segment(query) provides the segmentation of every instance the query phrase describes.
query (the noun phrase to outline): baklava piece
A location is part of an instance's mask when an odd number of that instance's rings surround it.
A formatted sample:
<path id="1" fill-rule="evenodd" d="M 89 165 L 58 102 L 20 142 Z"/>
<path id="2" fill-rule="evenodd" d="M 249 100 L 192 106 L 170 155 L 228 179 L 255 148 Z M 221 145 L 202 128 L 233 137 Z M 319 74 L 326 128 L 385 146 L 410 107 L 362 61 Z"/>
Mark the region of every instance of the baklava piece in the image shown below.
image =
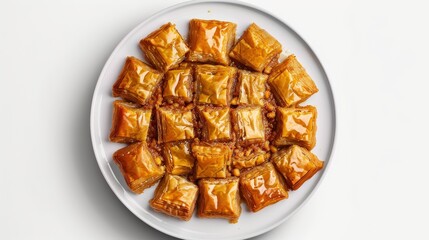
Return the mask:
<path id="1" fill-rule="evenodd" d="M 212 178 L 223 178 L 227 177 L 227 167 L 231 161 L 232 152 L 228 146 L 221 144 L 208 144 L 200 143 L 192 145 L 192 151 L 194 156 L 196 160 L 195 167 L 195 179 L 214 177 Z"/>
<path id="2" fill-rule="evenodd" d="M 160 156 L 158 156 L 155 152 L 151 150 L 147 147 L 146 143 L 135 143 L 128 146 L 118 150 L 113 154 L 113 160 L 118 166 L 125 180 L 131 191 L 137 194 L 142 193 L 144 189 L 148 188 L 155 184 L 157 181 L 163 177 L 165 170 L 163 166 L 159 166 L 156 162 L 161 162 Z"/>
<path id="3" fill-rule="evenodd" d="M 152 109 L 143 109 L 140 105 L 123 101 L 117 100 L 113 102 L 113 109 L 112 126 L 109 137 L 111 142 L 117 142 L 130 143 L 138 141 L 145 141 L 147 137 L 150 122 L 152 113 Z"/>
<path id="4" fill-rule="evenodd" d="M 199 113 L 200 117 L 203 127 L 202 132 L 202 136 L 203 140 L 208 141 L 218 140 L 223 141 L 227 141 L 231 139 L 231 130 L 230 111 L 230 107 L 218 107 L 216 108 L 204 106 L 199 106 Z"/>
<path id="5" fill-rule="evenodd" d="M 233 48 L 229 55 L 232 59 L 256 71 L 261 72 L 277 58 L 282 51 L 282 46 L 276 39 L 263 29 L 262 29 L 253 22 L 243 34 L 240 39 L 237 43 Z"/>
<path id="6" fill-rule="evenodd" d="M 191 68 L 178 68 L 180 69 L 169 70 L 165 75 L 164 79 L 163 98 L 168 101 L 173 101 L 178 102 L 176 101 L 191 102 L 192 100 L 192 81 L 193 81 Z"/>
<path id="7" fill-rule="evenodd" d="M 187 221 L 191 219 L 195 206 L 196 201 L 198 196 L 198 186 L 193 183 L 182 177 L 168 174 L 166 174 L 156 189 L 152 200 L 150 200 L 150 206 L 155 210 L 174 217 Z"/>
<path id="8" fill-rule="evenodd" d="M 176 141 L 189 139 L 193 139 L 194 137 L 193 115 L 192 111 L 186 110 L 177 109 L 166 107 L 160 107 L 157 111 L 157 117 L 158 139 L 158 143 L 164 143 Z"/>
<path id="9" fill-rule="evenodd" d="M 248 206 L 251 211 L 256 212 L 270 205 L 280 201 L 284 199 L 288 198 L 288 194 L 283 182 L 283 180 L 276 171 L 272 163 L 269 162 L 262 165 L 253 168 L 243 173 L 240 178 L 240 191 Z"/>
<path id="10" fill-rule="evenodd" d="M 280 106 L 286 107 L 298 104 L 308 99 L 312 95 L 318 91 L 318 89 L 314 82 L 303 67 L 296 59 L 295 55 L 290 55 L 281 63 L 275 67 L 273 69 L 269 77 L 268 82 L 275 97 L 277 101 Z"/>
<path id="11" fill-rule="evenodd" d="M 236 24 L 234 23 L 214 20 L 191 19 L 189 26 L 189 45 L 190 51 L 187 59 L 192 62 L 211 63 L 215 64 L 228 65 L 230 64 L 230 59 L 228 55 L 235 41 Z"/>
<path id="12" fill-rule="evenodd" d="M 192 155 L 189 142 L 177 142 L 173 143 L 165 143 L 163 150 L 163 154 L 165 162 L 167 172 L 171 174 L 178 175 L 186 175 L 192 172 L 193 167 L 195 161 Z"/>
<path id="13" fill-rule="evenodd" d="M 245 154 L 240 153 L 240 155 L 236 155 L 232 157 L 232 164 L 233 168 L 241 169 L 246 168 L 250 168 L 259 165 L 263 163 L 267 160 L 266 153 L 265 151 L 259 151 L 254 153 L 247 156 L 243 155 Z"/>
<path id="14" fill-rule="evenodd" d="M 297 190 L 301 185 L 309 179 L 323 167 L 323 162 L 318 159 L 315 155 L 306 149 L 302 147 L 296 145 L 292 145 L 273 154 L 271 160 L 276 166 L 279 171 L 284 177 L 288 186 L 293 190 Z"/>
<path id="15" fill-rule="evenodd" d="M 242 105 L 253 105 L 264 106 L 264 94 L 266 89 L 265 84 L 269 76 L 261 73 L 251 72 L 243 70 L 238 70 L 238 87 L 237 85 L 238 92 L 238 99 L 237 104 Z"/>
<path id="16" fill-rule="evenodd" d="M 172 68 L 176 67 L 185 59 L 185 55 L 190 51 L 184 40 L 180 34 L 172 23 L 167 23 L 155 31 L 150 34 L 145 38 L 140 41 L 140 48 L 144 53 L 148 61 L 156 67 L 159 71 L 165 72 Z"/>
<path id="17" fill-rule="evenodd" d="M 232 178 L 220 179 L 203 179 L 199 181 L 200 196 L 199 199 L 198 211 L 197 212 L 199 217 L 208 218 L 224 218 L 228 219 L 232 223 L 236 223 L 241 213 L 240 197 L 239 190 L 239 178 L 230 177 Z"/>
<path id="18" fill-rule="evenodd" d="M 197 65 L 195 69 L 197 102 L 200 104 L 211 104 L 219 106 L 228 106 L 230 103 L 232 95 L 232 86 L 236 75 L 237 69 L 233 67 L 214 65 Z"/>
<path id="19" fill-rule="evenodd" d="M 159 84 L 163 77 L 162 73 L 152 68 L 143 62 L 134 57 L 128 57 L 122 70 L 112 89 L 114 97 L 121 97 L 124 99 L 141 104 L 146 104 L 152 95 L 155 89 Z"/>
<path id="20" fill-rule="evenodd" d="M 238 143 L 241 145 L 246 145 L 254 143 L 260 143 L 265 141 L 265 134 L 263 118 L 262 111 L 261 107 L 239 107 L 233 110 L 233 119 L 234 127 L 236 132 Z"/>
<path id="21" fill-rule="evenodd" d="M 310 150 L 315 147 L 316 141 L 316 133 L 317 127 L 316 123 L 317 113 L 317 109 L 314 107 L 309 105 L 309 106 L 300 107 L 284 108 L 277 108 L 277 122 L 276 137 L 274 141 L 274 145 L 278 146 L 282 146 L 295 144 L 306 148 Z"/>

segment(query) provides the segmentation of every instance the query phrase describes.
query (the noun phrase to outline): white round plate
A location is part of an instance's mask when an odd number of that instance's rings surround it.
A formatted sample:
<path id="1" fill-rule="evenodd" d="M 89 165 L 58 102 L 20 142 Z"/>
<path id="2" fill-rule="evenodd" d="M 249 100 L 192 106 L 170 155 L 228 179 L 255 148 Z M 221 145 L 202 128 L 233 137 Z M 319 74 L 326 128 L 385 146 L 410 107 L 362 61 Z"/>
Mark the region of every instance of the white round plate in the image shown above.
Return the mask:
<path id="1" fill-rule="evenodd" d="M 272 229 L 283 222 L 300 208 L 308 199 L 317 187 L 328 167 L 334 144 L 336 124 L 335 107 L 333 95 L 328 78 L 321 64 L 313 51 L 301 37 L 285 23 L 260 8 L 242 2 L 232 1 L 190 1 L 170 7 L 148 18 L 128 34 L 117 46 L 106 63 L 99 78 L 94 93 L 91 112 L 91 137 L 96 158 L 103 175 L 113 191 L 126 207 L 147 224 L 165 233 L 175 237 L 189 239 L 243 239 L 259 235 Z M 143 60 L 142 53 L 138 46 L 138 41 L 167 22 L 173 22 L 181 34 L 186 38 L 188 31 L 188 23 L 191 18 L 212 19 L 230 21 L 237 24 L 237 36 L 241 36 L 242 32 L 253 22 L 265 29 L 281 42 L 283 49 L 294 53 L 318 86 L 319 92 L 304 103 L 316 106 L 319 114 L 318 119 L 317 145 L 313 151 L 319 158 L 325 161 L 325 168 L 303 185 L 299 190 L 290 193 L 289 198 L 255 213 L 251 213 L 243 203 L 241 216 L 237 224 L 229 224 L 227 220 L 221 219 L 202 219 L 194 216 L 188 223 L 156 212 L 150 209 L 148 202 L 152 197 L 155 187 L 148 189 L 141 195 L 136 195 L 130 192 L 119 170 L 112 160 L 112 153 L 125 145 L 109 142 L 108 137 L 111 124 L 113 98 L 111 93 L 111 89 L 122 67 L 127 56 L 135 56 Z"/>

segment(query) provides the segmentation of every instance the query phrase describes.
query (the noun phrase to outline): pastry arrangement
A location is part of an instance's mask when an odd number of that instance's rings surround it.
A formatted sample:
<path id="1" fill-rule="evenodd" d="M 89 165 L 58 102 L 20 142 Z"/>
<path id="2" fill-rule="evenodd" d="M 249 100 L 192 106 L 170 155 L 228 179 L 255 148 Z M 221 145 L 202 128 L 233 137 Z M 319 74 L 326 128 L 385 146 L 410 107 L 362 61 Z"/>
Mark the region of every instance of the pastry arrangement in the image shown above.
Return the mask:
<path id="1" fill-rule="evenodd" d="M 113 101 L 113 115 L 109 141 L 129 144 L 113 153 L 113 159 L 119 168 L 130 190 L 136 194 L 142 194 L 144 190 L 158 183 L 153 197 L 150 201 L 150 207 L 156 211 L 184 220 L 190 220 L 196 207 L 197 216 L 201 218 L 224 218 L 235 224 L 239 219 L 243 200 L 250 211 L 255 212 L 288 198 L 288 191 L 298 190 L 302 185 L 323 167 L 323 163 L 311 151 L 316 144 L 317 110 L 314 106 L 300 104 L 319 91 L 314 82 L 294 55 L 290 55 L 281 60 L 282 46 L 272 35 L 254 23 L 250 24 L 238 40 L 236 40 L 236 23 L 214 20 L 192 19 L 189 23 L 189 33 L 186 41 L 173 24 L 168 22 L 141 40 L 139 44 L 146 62 L 132 56 L 127 57 L 122 70 L 112 88 L 113 96 L 122 99 Z"/>

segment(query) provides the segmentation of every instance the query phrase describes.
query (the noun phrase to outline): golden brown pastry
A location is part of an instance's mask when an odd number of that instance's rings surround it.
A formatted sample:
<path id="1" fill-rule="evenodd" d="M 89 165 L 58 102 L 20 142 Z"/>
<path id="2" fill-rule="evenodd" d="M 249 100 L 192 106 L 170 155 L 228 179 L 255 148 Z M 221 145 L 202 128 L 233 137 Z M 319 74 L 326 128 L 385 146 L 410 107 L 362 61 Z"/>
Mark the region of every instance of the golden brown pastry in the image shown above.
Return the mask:
<path id="1" fill-rule="evenodd" d="M 203 127 L 202 131 L 202 135 L 203 139 L 207 141 L 220 140 L 231 140 L 231 130 L 230 111 L 229 107 L 219 107 L 215 108 L 211 107 L 201 106 L 199 109 L 200 117 Z"/>
<path id="2" fill-rule="evenodd" d="M 269 76 L 261 73 L 251 72 L 243 70 L 238 70 L 238 87 L 237 85 L 238 92 L 238 99 L 237 103 L 245 105 L 245 104 L 263 106 L 264 104 L 264 94 L 266 89 L 265 84 Z"/>
<path id="3" fill-rule="evenodd" d="M 273 67 L 277 66 L 279 63 L 280 54 L 279 54 L 275 56 L 268 64 L 264 69 L 263 73 L 268 74 L 270 74 L 272 71 Z"/>
<path id="4" fill-rule="evenodd" d="M 154 196 L 152 200 L 150 200 L 150 206 L 155 210 L 161 212 L 170 216 L 176 217 L 186 221 L 190 220 L 192 216 L 194 210 L 198 195 L 198 186 L 193 183 L 182 177 L 168 174 L 166 174 L 155 190 Z"/>
<path id="5" fill-rule="evenodd" d="M 233 118 L 234 128 L 236 128 L 236 132 L 238 143 L 242 145 L 245 145 L 253 143 L 264 142 L 265 140 L 265 136 L 264 125 L 261 107 L 239 107 L 233 110 Z"/>
<path id="6" fill-rule="evenodd" d="M 282 51 L 282 46 L 276 39 L 263 29 L 262 29 L 253 22 L 243 34 L 240 39 L 237 43 L 233 48 L 229 55 L 233 59 L 238 62 L 256 71 L 261 72 L 268 66 L 273 59 L 277 57 Z"/>
<path id="7" fill-rule="evenodd" d="M 306 148 L 310 150 L 315 147 L 316 141 L 316 133 L 317 127 L 316 123 L 317 113 L 317 109 L 314 107 L 309 105 L 303 107 L 281 108 L 281 107 L 277 109 L 277 122 L 276 137 L 274 141 L 274 145 L 279 146 L 290 145 L 294 144 L 299 145 Z"/>
<path id="8" fill-rule="evenodd" d="M 221 144 L 208 144 L 201 143 L 192 145 L 192 151 L 194 156 L 196 160 L 195 167 L 195 177 L 196 179 L 212 177 L 217 178 L 225 178 L 227 175 L 227 167 L 230 163 L 232 154 L 231 150 L 228 146 Z"/>
<path id="9" fill-rule="evenodd" d="M 170 70 L 165 74 L 164 81 L 163 96 L 165 100 L 173 100 L 171 101 L 183 100 L 184 102 L 188 102 L 192 101 L 192 87 L 193 81 L 191 68 L 181 68 L 179 69 Z"/>
<path id="10" fill-rule="evenodd" d="M 112 125 L 109 138 L 113 142 L 117 142 L 130 143 L 138 141 L 145 141 L 147 137 L 150 122 L 152 113 L 152 109 L 143 109 L 140 105 L 127 102 L 119 100 L 115 100 L 113 104 L 113 112 Z"/>
<path id="11" fill-rule="evenodd" d="M 163 166 L 159 166 L 156 162 L 161 162 L 161 159 L 156 160 L 156 158 L 161 158 L 156 153 L 152 151 L 147 147 L 146 143 L 135 143 L 120 149 L 116 151 L 113 155 L 113 160 L 118 166 L 120 170 L 123 175 L 125 180 L 131 191 L 137 194 L 142 193 L 144 189 L 148 188 L 157 182 L 164 174 L 165 170 Z"/>
<path id="12" fill-rule="evenodd" d="M 279 63 L 282 46 L 274 37 L 254 23 L 250 24 L 236 43 L 236 23 L 214 20 L 192 19 L 189 23 L 188 45 L 173 23 L 165 24 L 142 39 L 139 45 L 145 56 L 146 63 L 134 57 L 128 57 L 112 89 L 113 96 L 124 98 L 114 102 L 112 125 L 109 137 L 112 142 L 132 143 L 112 155 L 132 193 L 140 194 L 162 178 L 149 204 L 154 210 L 187 221 L 191 219 L 197 200 L 198 204 L 197 216 L 204 218 L 224 218 L 235 224 L 241 215 L 240 197 L 244 199 L 250 211 L 256 212 L 272 204 L 288 198 L 288 188 L 296 190 L 323 168 L 323 162 L 309 151 L 316 145 L 317 111 L 314 106 L 298 106 L 319 90 L 314 82 L 294 55 L 288 56 L 283 62 Z"/>
<path id="13" fill-rule="evenodd" d="M 283 179 L 279 176 L 271 162 L 269 162 L 262 165 L 256 167 L 243 173 L 240 178 L 240 191 L 248 206 L 251 211 L 256 212 L 268 206 L 284 199 L 288 198 L 288 194 L 286 189 L 283 183 Z"/>
<path id="14" fill-rule="evenodd" d="M 234 177 L 223 179 L 215 179 L 211 178 L 207 179 L 201 179 L 199 182 L 200 195 L 199 200 L 198 210 L 197 212 L 199 217 L 208 218 L 224 218 L 228 219 L 232 223 L 236 223 L 241 213 L 240 197 L 239 190 L 239 179 Z"/>
<path id="15" fill-rule="evenodd" d="M 318 89 L 313 81 L 306 71 L 302 66 L 296 59 L 295 55 L 290 55 L 281 63 L 275 67 L 273 69 L 269 77 L 268 82 L 275 97 L 277 101 L 280 106 L 286 107 L 298 104 L 306 100 L 312 95 L 318 91 Z"/>
<path id="16" fill-rule="evenodd" d="M 250 168 L 263 163 L 267 160 L 266 153 L 265 151 L 258 151 L 258 152 L 245 156 L 246 155 L 240 156 L 236 155 L 232 157 L 232 166 L 235 168 L 239 169 L 246 168 Z"/>
<path id="17" fill-rule="evenodd" d="M 288 186 L 293 190 L 297 190 L 301 185 L 309 179 L 317 172 L 323 167 L 323 162 L 319 160 L 316 156 L 306 149 L 297 145 L 293 145 L 285 149 L 280 150 L 272 155 L 271 160 L 276 166 L 279 171 L 284 177 Z"/>
<path id="18" fill-rule="evenodd" d="M 178 175 L 185 175 L 191 173 L 194 165 L 195 161 L 191 153 L 191 148 L 189 142 L 175 142 L 169 143 L 164 144 L 163 150 L 163 154 L 165 162 L 167 172 L 171 174 Z"/>
<path id="19" fill-rule="evenodd" d="M 162 79 L 163 75 L 162 73 L 152 68 L 143 62 L 134 57 L 128 57 L 122 70 L 112 89 L 114 97 L 121 97 L 124 99 L 137 103 L 144 105 L 152 95 L 156 87 L 158 86 Z"/>
<path id="20" fill-rule="evenodd" d="M 190 51 L 187 59 L 192 62 L 211 63 L 215 64 L 228 65 L 231 63 L 228 55 L 234 43 L 235 39 L 236 24 L 234 23 L 214 20 L 191 19 L 189 26 L 189 45 Z"/>
<path id="21" fill-rule="evenodd" d="M 228 106 L 230 103 L 232 92 L 231 93 L 233 83 L 236 75 L 237 69 L 233 67 L 228 67 L 216 65 L 209 65 L 197 65 L 195 69 L 197 102 L 200 104 L 211 104 L 219 106 Z"/>
<path id="22" fill-rule="evenodd" d="M 173 68 L 178 66 L 185 58 L 185 56 L 189 49 L 184 40 L 180 34 L 172 23 L 167 23 L 162 26 L 157 30 L 148 35 L 148 36 L 140 41 L 140 48 L 144 53 L 148 61 L 154 65 L 159 71 L 165 72 Z"/>
<path id="23" fill-rule="evenodd" d="M 160 107 L 157 111 L 157 117 L 158 139 L 158 143 L 165 143 L 175 141 L 190 139 L 194 139 L 193 115 L 191 111 L 175 109 L 166 107 Z"/>

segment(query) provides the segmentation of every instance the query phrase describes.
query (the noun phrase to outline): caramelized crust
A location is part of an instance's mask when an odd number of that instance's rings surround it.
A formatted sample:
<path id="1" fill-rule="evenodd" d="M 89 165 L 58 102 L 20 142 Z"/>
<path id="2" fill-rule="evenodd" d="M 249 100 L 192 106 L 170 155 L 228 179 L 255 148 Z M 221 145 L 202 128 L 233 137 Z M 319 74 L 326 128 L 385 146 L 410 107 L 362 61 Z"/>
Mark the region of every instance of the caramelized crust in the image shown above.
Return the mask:
<path id="1" fill-rule="evenodd" d="M 205 218 L 224 218 L 229 219 L 230 223 L 236 223 L 241 213 L 240 197 L 239 190 L 239 179 L 234 177 L 224 179 L 203 179 L 199 181 L 200 197 L 199 196 L 198 216 Z"/>
<path id="2" fill-rule="evenodd" d="M 196 82 L 197 102 L 200 104 L 210 104 L 220 106 L 229 106 L 232 94 L 231 90 L 236 75 L 237 69 L 233 67 L 229 67 L 212 65 L 197 65 L 195 70 Z"/>
<path id="3" fill-rule="evenodd" d="M 286 149 L 283 149 L 273 154 L 271 160 L 276 166 L 279 171 L 284 177 L 288 186 L 293 190 L 297 190 L 301 185 L 309 179 L 317 172 L 323 167 L 323 162 L 319 160 L 316 156 L 306 149 L 297 145 L 293 145 Z"/>
<path id="4" fill-rule="evenodd" d="M 193 139 L 194 137 L 193 116 L 192 111 L 175 109 L 168 108 L 164 107 L 160 107 L 157 111 L 157 116 L 158 138 L 158 143 L 165 143 L 169 142 L 189 139 Z"/>
<path id="5" fill-rule="evenodd" d="M 148 188 L 157 182 L 164 174 L 165 170 L 163 166 L 158 166 L 156 158 L 160 158 L 160 156 L 158 156 L 147 147 L 146 143 L 135 143 L 128 146 L 118 150 L 113 154 L 113 160 L 118 166 L 125 180 L 131 191 L 137 194 L 141 194 L 144 189 Z M 160 159 L 157 161 L 161 162 Z"/>
<path id="6" fill-rule="evenodd" d="M 199 107 L 200 118 L 202 122 L 203 128 L 202 135 L 204 140 L 208 141 L 219 140 L 231 140 L 231 132 L 230 109 L 227 107 L 218 108 L 206 107 Z"/>
<path id="7" fill-rule="evenodd" d="M 166 174 L 163 179 L 157 187 L 153 198 L 150 202 L 150 206 L 155 210 L 161 212 L 170 216 L 176 217 L 186 221 L 190 220 L 192 216 L 194 210 L 198 195 L 198 186 L 182 177 L 168 174 Z"/>
<path id="8" fill-rule="evenodd" d="M 171 100 L 173 101 L 181 98 L 184 102 L 188 102 L 192 101 L 192 73 L 191 68 L 181 68 L 179 69 L 169 70 L 165 75 L 164 80 L 163 97 L 167 100 Z"/>
<path id="9" fill-rule="evenodd" d="M 263 106 L 264 104 L 264 94 L 266 89 L 265 84 L 267 80 L 268 76 L 264 74 L 246 71 L 244 70 L 238 70 L 238 87 L 237 85 L 238 92 L 238 104 L 243 104 Z"/>
<path id="10" fill-rule="evenodd" d="M 140 41 L 140 48 L 144 53 L 148 61 L 156 67 L 159 71 L 165 72 L 173 68 L 178 66 L 185 58 L 185 56 L 189 49 L 184 40 L 180 34 L 172 23 L 167 23 L 162 26 L 157 30 L 148 35 L 148 36 Z"/>
<path id="11" fill-rule="evenodd" d="M 221 144 L 206 144 L 203 143 L 199 144 L 194 144 L 192 147 L 192 151 L 196 160 L 195 173 L 195 177 L 196 179 L 212 177 L 217 178 L 223 178 L 227 177 L 227 165 L 230 164 L 232 152 L 228 146 Z"/>
<path id="12" fill-rule="evenodd" d="M 144 54 L 148 64 L 134 57 L 128 57 L 112 89 L 113 96 L 124 98 L 114 102 L 112 125 L 109 137 L 112 142 L 131 143 L 113 153 L 113 158 L 131 191 L 138 195 L 161 179 L 149 204 L 154 210 L 188 222 L 192 217 L 197 201 L 198 205 L 197 215 L 202 218 L 224 218 L 235 224 L 241 213 L 241 197 L 245 201 L 250 211 L 255 212 L 288 198 L 288 189 L 297 190 L 323 167 L 323 163 L 310 150 L 316 145 L 317 111 L 314 106 L 298 106 L 318 91 L 314 82 L 293 54 L 279 64 L 282 46 L 274 37 L 254 23 L 249 26 L 235 45 L 236 23 L 214 20 L 192 19 L 189 23 L 188 45 L 173 23 L 164 24 L 140 41 L 139 45 Z"/>
<path id="13" fill-rule="evenodd" d="M 174 143 L 165 143 L 163 150 L 163 154 L 166 166 L 166 169 L 168 173 L 176 175 L 185 175 L 191 173 L 194 165 L 195 161 L 191 153 L 191 150 L 189 142 L 176 142 Z"/>
<path id="14" fill-rule="evenodd" d="M 290 55 L 281 63 L 275 67 L 273 69 L 269 77 L 268 81 L 279 105 L 285 107 L 286 107 L 298 104 L 308 99 L 312 95 L 318 91 L 318 89 L 313 81 L 306 71 L 302 66 L 296 59 L 295 55 Z"/>
<path id="15" fill-rule="evenodd" d="M 192 19 L 189 24 L 189 45 L 190 51 L 187 59 L 192 62 L 211 63 L 225 65 L 230 65 L 230 60 L 228 54 L 235 41 L 236 24 L 230 22 L 226 22 L 214 20 L 210 20 Z"/>
<path id="16" fill-rule="evenodd" d="M 242 145 L 247 145 L 253 143 L 259 143 L 265 141 L 265 135 L 262 111 L 261 107 L 240 107 L 233 110 L 233 115 L 234 129 L 236 133 L 237 137 L 238 143 Z"/>
<path id="17" fill-rule="evenodd" d="M 234 47 L 230 53 L 229 56 L 236 61 L 256 71 L 261 72 L 271 63 L 273 59 L 279 55 L 282 51 L 282 46 L 276 39 L 263 29 L 262 29 L 253 22 L 243 34 L 240 39 Z"/>
<path id="18" fill-rule="evenodd" d="M 261 164 L 265 162 L 266 158 L 266 152 L 264 151 L 260 151 L 258 152 L 257 152 L 247 156 L 233 156 L 232 161 L 232 166 L 235 168 L 239 169 L 246 168 L 250 168 Z"/>
<path id="19" fill-rule="evenodd" d="M 147 137 L 150 122 L 152 113 L 152 109 L 142 109 L 139 105 L 119 100 L 116 100 L 113 104 L 113 110 L 112 127 L 110 133 L 109 139 L 113 142 L 117 142 L 130 143 L 138 141 L 145 141 Z"/>
<path id="20" fill-rule="evenodd" d="M 162 79 L 163 75 L 162 73 L 158 71 L 153 69 L 149 66 L 143 62 L 134 57 L 128 57 L 122 70 L 117 80 L 113 86 L 112 91 L 114 97 L 122 97 L 122 98 L 142 105 L 146 104 L 148 100 L 152 95 L 155 89 L 159 84 Z"/>
<path id="21" fill-rule="evenodd" d="M 268 206 L 284 199 L 288 198 L 288 194 L 282 179 L 278 174 L 275 169 L 271 162 L 269 162 L 262 165 L 256 167 L 243 173 L 240 178 L 240 191 L 248 206 L 251 211 L 256 212 Z"/>
<path id="22" fill-rule="evenodd" d="M 277 135 L 274 141 L 274 145 L 279 146 L 290 145 L 294 144 L 299 145 L 306 148 L 310 150 L 315 147 L 316 141 L 316 133 L 317 127 L 316 123 L 317 113 L 317 109 L 314 107 L 309 105 L 302 107 L 283 108 L 279 107 L 277 110 L 277 129 L 276 133 Z"/>

